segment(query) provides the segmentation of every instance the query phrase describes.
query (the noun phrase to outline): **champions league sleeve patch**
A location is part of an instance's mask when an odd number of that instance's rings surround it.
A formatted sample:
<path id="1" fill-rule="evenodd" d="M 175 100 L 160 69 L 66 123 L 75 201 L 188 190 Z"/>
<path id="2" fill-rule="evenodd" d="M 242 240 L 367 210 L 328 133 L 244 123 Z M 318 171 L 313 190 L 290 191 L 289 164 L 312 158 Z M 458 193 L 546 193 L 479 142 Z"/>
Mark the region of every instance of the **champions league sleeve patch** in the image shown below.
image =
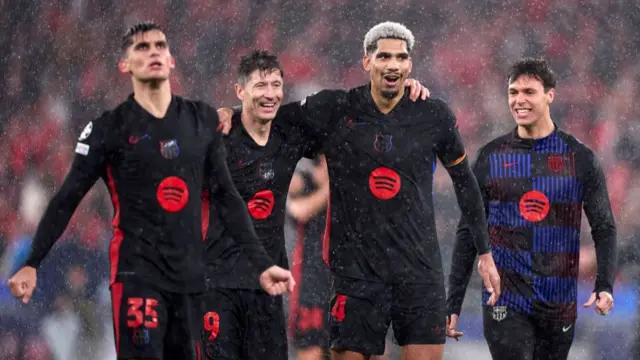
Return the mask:
<path id="1" fill-rule="evenodd" d="M 78 141 L 82 141 L 88 138 L 90 135 L 92 131 L 93 127 L 92 122 L 89 122 L 85 127 L 80 135 L 78 139 Z"/>

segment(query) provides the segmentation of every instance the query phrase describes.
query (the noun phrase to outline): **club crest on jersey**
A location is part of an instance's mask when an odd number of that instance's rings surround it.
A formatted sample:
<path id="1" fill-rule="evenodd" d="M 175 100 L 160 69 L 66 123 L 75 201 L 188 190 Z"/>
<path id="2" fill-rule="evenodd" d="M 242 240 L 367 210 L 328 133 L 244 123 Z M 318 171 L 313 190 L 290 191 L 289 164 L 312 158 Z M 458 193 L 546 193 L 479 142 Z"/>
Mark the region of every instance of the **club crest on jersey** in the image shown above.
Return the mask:
<path id="1" fill-rule="evenodd" d="M 268 163 L 261 163 L 259 166 L 259 175 L 265 180 L 269 180 L 273 179 L 275 175 L 275 171 L 274 170 L 271 162 L 266 162 Z"/>
<path id="2" fill-rule="evenodd" d="M 162 155 L 165 159 L 174 159 L 178 157 L 179 155 L 179 147 L 176 139 L 172 139 L 170 140 L 166 140 L 160 141 L 160 151 Z"/>
<path id="3" fill-rule="evenodd" d="M 503 320 L 507 317 L 507 307 L 505 306 L 494 306 L 493 309 L 492 318 L 497 321 L 499 322 Z"/>
<path id="4" fill-rule="evenodd" d="M 389 152 L 392 148 L 393 144 L 392 143 L 392 135 L 388 134 L 378 133 L 375 135 L 374 146 L 375 150 L 379 152 Z"/>
<path id="5" fill-rule="evenodd" d="M 547 165 L 550 171 L 555 172 L 559 172 L 563 169 L 564 165 L 563 157 L 559 156 L 549 156 L 547 160 Z"/>
<path id="6" fill-rule="evenodd" d="M 138 347 L 144 347 L 150 343 L 150 336 L 149 329 L 140 327 L 141 328 L 138 328 L 134 329 L 133 336 L 133 343 Z"/>

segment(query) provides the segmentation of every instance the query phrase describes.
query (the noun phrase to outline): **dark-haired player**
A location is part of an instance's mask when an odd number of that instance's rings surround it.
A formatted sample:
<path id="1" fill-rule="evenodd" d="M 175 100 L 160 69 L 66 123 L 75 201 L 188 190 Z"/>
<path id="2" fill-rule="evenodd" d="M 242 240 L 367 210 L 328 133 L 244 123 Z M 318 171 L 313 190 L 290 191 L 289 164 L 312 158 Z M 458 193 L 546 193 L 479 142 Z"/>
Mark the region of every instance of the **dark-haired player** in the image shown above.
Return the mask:
<path id="1" fill-rule="evenodd" d="M 329 229 L 327 221 L 329 190 L 328 170 L 324 156 L 319 156 L 305 169 L 305 164 L 301 163 L 291 183 L 287 208 L 296 229 L 296 236 L 291 269 L 297 285 L 295 291 L 290 295 L 289 320 L 289 329 L 293 344 L 297 352 L 297 358 L 301 360 L 323 360 L 329 348 L 329 329 L 328 318 L 331 293 L 331 275 L 328 265 L 328 251 Z"/>
<path id="2" fill-rule="evenodd" d="M 238 81 L 235 87 L 237 96 L 242 102 L 242 110 L 232 117 L 232 130 L 224 140 L 227 150 L 227 162 L 234 182 L 241 196 L 245 200 L 258 236 L 269 254 L 282 268 L 288 268 L 284 236 L 285 209 L 289 185 L 298 161 L 303 157 L 315 157 L 318 147 L 314 139 L 306 135 L 300 125 L 293 122 L 279 121 L 276 115 L 283 99 L 283 71 L 276 56 L 266 51 L 257 50 L 242 58 L 238 67 Z M 286 327 L 282 298 L 268 296 L 261 290 L 257 280 L 257 269 L 245 259 L 245 253 L 228 227 L 218 220 L 220 213 L 214 204 L 207 236 L 207 274 L 208 290 L 203 299 L 204 306 L 202 339 L 206 356 L 211 359 L 288 359 L 288 351 Z M 414 83 L 416 91 L 422 88 Z"/>
<path id="3" fill-rule="evenodd" d="M 488 143 L 480 150 L 474 170 L 482 191 L 488 221 L 491 246 L 503 285 L 503 294 L 494 306 L 484 306 L 484 333 L 494 360 L 563 360 L 567 358 L 574 336 L 577 311 L 576 306 L 581 220 L 583 207 L 590 224 L 597 254 L 598 268 L 594 291 L 586 306 L 596 305 L 596 311 L 605 316 L 613 306 L 612 290 L 614 281 L 616 260 L 616 230 L 603 173 L 596 156 L 590 149 L 571 135 L 563 131 L 551 120 L 549 108 L 555 97 L 556 79 L 545 60 L 526 58 L 514 63 L 508 75 L 508 104 L 517 125 L 513 131 Z M 461 336 L 455 329 L 476 254 L 467 218 L 462 217 L 458 228 L 451 273 L 448 306 L 451 322 L 448 331 L 451 336 Z M 489 296 L 485 289 L 483 299 Z"/>
<path id="4" fill-rule="evenodd" d="M 332 356 L 336 359 L 363 359 L 384 353 L 387 330 L 391 323 L 405 359 L 442 359 L 445 340 L 446 304 L 443 272 L 436 232 L 432 196 L 432 182 L 437 159 L 441 160 L 452 179 L 461 210 L 472 224 L 475 245 L 481 255 L 480 272 L 487 285 L 494 293 L 488 303 L 493 304 L 499 295 L 499 277 L 488 246 L 487 224 L 478 185 L 468 163 L 454 115 L 442 100 L 411 101 L 403 85 L 411 69 L 411 51 L 415 42 L 412 33 L 402 24 L 387 22 L 375 26 L 365 35 L 363 65 L 370 75 L 371 83 L 347 91 L 326 89 L 299 102 L 282 106 L 278 115 L 279 121 L 298 124 L 321 145 L 326 156 L 330 178 L 331 228 L 330 260 L 335 294 L 331 304 L 331 340 Z"/>
<path id="5" fill-rule="evenodd" d="M 8 281 L 12 293 L 28 303 L 36 286 L 36 270 L 56 240 L 60 237 L 81 200 L 100 177 L 107 184 L 114 207 L 113 225 L 114 236 L 109 249 L 111 267 L 110 276 L 116 347 L 119 359 L 195 359 L 194 336 L 189 323 L 193 311 L 189 295 L 204 291 L 203 241 L 201 235 L 201 194 L 203 187 L 210 187 L 212 200 L 226 213 L 222 220 L 243 245 L 259 272 L 262 286 L 274 295 L 282 293 L 293 281 L 289 272 L 274 265 L 258 241 L 243 201 L 234 187 L 225 162 L 221 136 L 216 130 L 218 119 L 216 112 L 204 103 L 188 100 L 172 94 L 168 79 L 175 64 L 164 33 L 157 24 L 141 23 L 130 28 L 123 37 L 119 71 L 131 74 L 133 92 L 126 101 L 89 123 L 79 136 L 72 168 L 47 208 L 34 237 L 32 250 L 25 266 Z M 208 174 L 207 184 L 204 183 L 206 169 Z"/>

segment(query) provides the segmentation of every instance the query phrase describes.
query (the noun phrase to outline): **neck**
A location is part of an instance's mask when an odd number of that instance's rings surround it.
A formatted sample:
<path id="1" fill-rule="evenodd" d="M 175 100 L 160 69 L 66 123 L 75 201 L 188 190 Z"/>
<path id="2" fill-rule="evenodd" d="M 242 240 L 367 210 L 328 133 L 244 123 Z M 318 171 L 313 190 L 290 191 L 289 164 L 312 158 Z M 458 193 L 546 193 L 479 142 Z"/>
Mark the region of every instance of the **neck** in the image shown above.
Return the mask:
<path id="1" fill-rule="evenodd" d="M 372 85 L 371 87 L 371 95 L 375 103 L 378 108 L 382 113 L 387 114 L 392 111 L 394 107 L 398 104 L 402 97 L 404 93 L 404 87 L 401 87 L 401 89 L 395 97 L 391 99 L 385 98 L 387 97 L 382 96 L 381 92 L 376 90 Z"/>
<path id="2" fill-rule="evenodd" d="M 271 122 L 265 123 L 267 124 L 262 123 L 256 118 L 252 116 L 250 111 L 244 108 L 241 115 L 241 120 L 243 125 L 245 129 L 256 143 L 263 147 L 268 141 L 269 136 L 271 127 Z"/>
<path id="3" fill-rule="evenodd" d="M 520 137 L 524 139 L 538 139 L 543 138 L 550 135 L 554 130 L 554 124 L 552 120 L 549 116 L 545 116 L 533 125 L 529 126 L 518 126 L 517 130 Z"/>
<path id="4" fill-rule="evenodd" d="M 141 82 L 133 79 L 134 98 L 139 105 L 155 117 L 162 118 L 165 116 L 171 102 L 172 95 L 170 85 L 168 79 L 160 82 Z"/>

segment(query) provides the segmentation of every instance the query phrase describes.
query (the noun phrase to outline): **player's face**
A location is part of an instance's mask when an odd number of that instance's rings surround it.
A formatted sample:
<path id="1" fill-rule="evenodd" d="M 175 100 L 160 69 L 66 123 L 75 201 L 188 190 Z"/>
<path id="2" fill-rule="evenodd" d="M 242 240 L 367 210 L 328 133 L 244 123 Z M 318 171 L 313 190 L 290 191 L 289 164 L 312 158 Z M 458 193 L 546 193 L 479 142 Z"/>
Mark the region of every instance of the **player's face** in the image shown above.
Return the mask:
<path id="1" fill-rule="evenodd" d="M 168 79 L 171 69 L 175 68 L 175 59 L 171 56 L 165 34 L 158 30 L 152 30 L 142 33 L 135 34 L 133 43 L 127 51 L 124 57 L 120 62 L 119 67 L 122 72 L 127 72 L 131 73 L 133 77 L 142 82 L 156 81 L 160 81 Z"/>
<path id="2" fill-rule="evenodd" d="M 274 119 L 283 99 L 283 79 L 281 73 L 278 69 L 273 69 L 267 72 L 258 70 L 252 72 L 247 82 L 244 86 L 236 85 L 236 90 L 238 98 L 243 101 L 243 110 L 249 110 L 252 116 L 256 119 L 263 123 L 268 123 Z"/>
<path id="3" fill-rule="evenodd" d="M 382 39 L 377 41 L 377 47 L 376 51 L 369 55 L 365 55 L 363 59 L 363 64 L 366 70 L 369 72 L 373 88 L 379 92 L 384 98 L 393 99 L 403 90 L 404 84 L 412 67 L 412 62 L 408 51 L 406 41 L 397 39 Z"/>
<path id="4" fill-rule="evenodd" d="M 508 87 L 508 102 L 512 114 L 518 126 L 535 126 L 543 117 L 549 117 L 549 106 L 553 101 L 555 93 L 554 88 L 545 93 L 542 82 L 538 79 L 532 76 L 522 75 L 515 79 Z"/>

